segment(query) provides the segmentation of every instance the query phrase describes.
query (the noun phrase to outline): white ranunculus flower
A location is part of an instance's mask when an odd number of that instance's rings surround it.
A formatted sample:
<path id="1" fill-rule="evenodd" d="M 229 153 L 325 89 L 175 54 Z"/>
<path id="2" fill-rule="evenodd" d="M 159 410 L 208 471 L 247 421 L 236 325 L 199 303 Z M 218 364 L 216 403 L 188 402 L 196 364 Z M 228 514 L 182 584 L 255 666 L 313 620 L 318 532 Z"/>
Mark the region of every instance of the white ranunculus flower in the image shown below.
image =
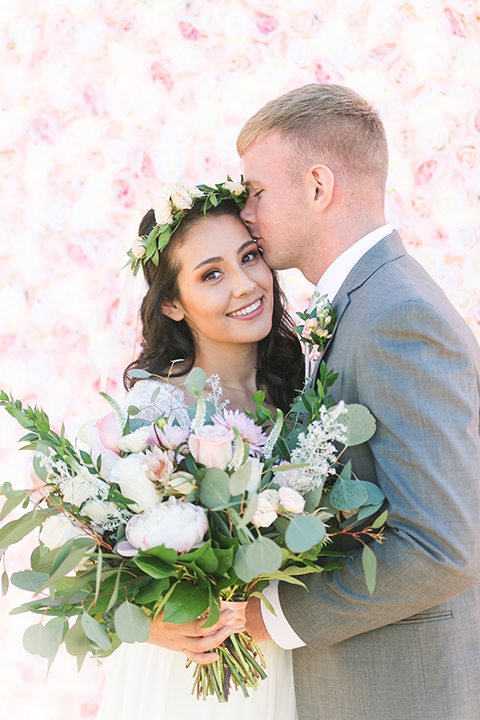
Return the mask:
<path id="1" fill-rule="evenodd" d="M 302 513 L 305 506 L 305 501 L 303 496 L 296 490 L 292 488 L 283 486 L 278 490 L 280 504 L 285 511 L 293 513 Z"/>
<path id="2" fill-rule="evenodd" d="M 133 516 L 126 525 L 126 537 L 132 546 L 144 550 L 162 545 L 175 550 L 180 553 L 188 552 L 198 543 L 202 540 L 208 529 L 208 523 L 205 511 L 202 507 L 176 500 L 172 496 L 168 501 L 152 507 L 142 514 Z"/>
<path id="3" fill-rule="evenodd" d="M 134 431 L 122 437 L 118 442 L 118 447 L 120 451 L 134 453 L 140 452 L 146 449 L 150 443 L 149 442 L 152 432 L 151 425 L 146 425 L 138 428 Z"/>
<path id="4" fill-rule="evenodd" d="M 279 493 L 275 490 L 265 490 L 259 494 L 257 509 L 252 518 L 252 523 L 257 527 L 268 527 L 274 523 L 278 516 L 276 509 L 279 503 Z"/>
<path id="5" fill-rule="evenodd" d="M 157 225 L 171 224 L 173 222 L 173 218 L 170 200 L 162 195 L 158 195 L 152 202 L 155 218 Z"/>
<path id="6" fill-rule="evenodd" d="M 112 502 L 106 502 L 99 500 L 93 500 L 86 503 L 82 509 L 82 513 L 92 520 L 96 524 L 101 526 L 108 518 L 116 514 L 117 506 Z"/>
<path id="7" fill-rule="evenodd" d="M 89 537 L 85 532 L 73 524 L 67 516 L 63 515 L 55 515 L 46 518 L 40 533 L 40 540 L 50 551 L 61 547 L 71 539 L 79 537 Z"/>
<path id="8" fill-rule="evenodd" d="M 246 187 L 240 183 L 235 182 L 231 181 L 226 181 L 223 185 L 223 187 L 229 190 L 232 195 L 237 196 L 241 195 L 242 193 L 246 191 Z"/>
<path id="9" fill-rule="evenodd" d="M 148 478 L 144 469 L 145 456 L 141 453 L 137 453 L 119 459 L 112 469 L 110 475 L 110 481 L 118 484 L 123 495 L 133 501 L 129 507 L 135 512 L 142 512 L 159 503 L 161 499 L 161 495 L 157 490 L 153 482 Z"/>

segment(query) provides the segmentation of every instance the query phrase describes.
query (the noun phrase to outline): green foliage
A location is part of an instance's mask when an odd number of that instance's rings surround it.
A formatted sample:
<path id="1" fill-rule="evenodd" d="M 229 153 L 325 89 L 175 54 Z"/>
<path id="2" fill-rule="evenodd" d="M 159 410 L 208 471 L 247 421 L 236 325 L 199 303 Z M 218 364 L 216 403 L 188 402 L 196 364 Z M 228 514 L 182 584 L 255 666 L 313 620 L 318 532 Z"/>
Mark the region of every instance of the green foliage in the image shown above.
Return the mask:
<path id="1" fill-rule="evenodd" d="M 115 630 L 121 641 L 126 643 L 145 642 L 149 638 L 151 630 L 151 624 L 149 618 L 140 607 L 126 601 L 119 606 L 115 612 L 114 617 Z"/>

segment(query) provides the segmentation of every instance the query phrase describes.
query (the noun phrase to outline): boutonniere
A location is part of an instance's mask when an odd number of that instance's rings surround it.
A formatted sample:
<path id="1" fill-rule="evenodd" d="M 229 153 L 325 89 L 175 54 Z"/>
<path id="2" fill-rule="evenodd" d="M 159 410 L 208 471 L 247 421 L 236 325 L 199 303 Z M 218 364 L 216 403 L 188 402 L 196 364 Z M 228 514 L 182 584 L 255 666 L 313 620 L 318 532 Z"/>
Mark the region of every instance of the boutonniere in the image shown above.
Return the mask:
<path id="1" fill-rule="evenodd" d="M 316 291 L 314 297 L 315 303 L 313 309 L 302 312 L 296 312 L 300 319 L 304 321 L 304 324 L 299 324 L 295 328 L 300 337 L 301 342 L 305 344 L 305 356 L 306 378 L 310 377 L 312 366 L 319 358 L 326 344 L 332 335 L 335 318 L 335 313 L 331 304 L 328 300 L 326 295 L 321 297 Z"/>

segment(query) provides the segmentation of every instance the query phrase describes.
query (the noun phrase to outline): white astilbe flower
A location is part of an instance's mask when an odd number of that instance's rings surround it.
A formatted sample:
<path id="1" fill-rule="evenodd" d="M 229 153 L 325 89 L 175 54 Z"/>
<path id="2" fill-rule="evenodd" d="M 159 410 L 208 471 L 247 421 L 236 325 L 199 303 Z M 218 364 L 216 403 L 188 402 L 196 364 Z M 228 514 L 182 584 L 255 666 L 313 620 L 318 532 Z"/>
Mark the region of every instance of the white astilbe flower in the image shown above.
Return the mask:
<path id="1" fill-rule="evenodd" d="M 275 422 L 266 442 L 263 451 L 263 455 L 265 459 L 270 459 L 272 456 L 273 450 L 282 430 L 284 416 L 281 410 L 277 408 L 277 413 Z"/>
<path id="2" fill-rule="evenodd" d="M 288 485 L 303 494 L 318 487 L 322 487 L 328 475 L 334 473 L 333 466 L 337 459 L 337 449 L 334 442 L 346 443 L 347 437 L 347 427 L 339 420 L 347 411 L 342 400 L 338 405 L 328 410 L 323 406 L 320 410 L 320 418 L 309 425 L 306 433 L 301 433 L 298 437 L 297 444 L 291 454 L 291 464 L 306 464 L 305 468 L 300 468 L 294 472 L 289 472 Z"/>
<path id="3" fill-rule="evenodd" d="M 205 422 L 206 414 L 206 404 L 204 398 L 199 392 L 197 395 L 196 393 L 197 401 L 196 413 L 191 425 L 190 429 L 192 432 L 199 428 L 203 427 Z"/>
<path id="4" fill-rule="evenodd" d="M 206 383 L 211 386 L 211 391 L 207 397 L 207 401 L 213 402 L 217 413 L 222 411 L 231 401 L 227 399 L 221 402 L 221 397 L 223 394 L 223 390 L 220 384 L 220 376 L 217 374 L 213 374 L 207 379 Z"/>
<path id="5" fill-rule="evenodd" d="M 40 466 L 46 470 L 49 480 L 55 482 L 58 486 L 66 502 L 79 506 L 88 499 L 106 499 L 108 495 L 109 485 L 105 482 L 89 472 L 87 468 L 83 466 L 78 466 L 78 472 L 73 475 L 74 471 L 62 460 L 54 460 L 51 455 L 46 455 L 38 451 L 34 451 L 33 456 L 38 459 Z"/>

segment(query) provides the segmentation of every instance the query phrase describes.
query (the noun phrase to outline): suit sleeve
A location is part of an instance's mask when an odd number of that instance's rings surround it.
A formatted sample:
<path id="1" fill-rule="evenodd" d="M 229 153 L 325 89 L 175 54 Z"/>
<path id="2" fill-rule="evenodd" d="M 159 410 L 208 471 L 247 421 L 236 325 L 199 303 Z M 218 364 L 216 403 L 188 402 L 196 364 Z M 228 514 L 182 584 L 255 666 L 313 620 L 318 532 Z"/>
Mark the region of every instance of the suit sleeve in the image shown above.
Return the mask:
<path id="1" fill-rule="evenodd" d="M 480 580 L 480 462 L 478 353 L 474 361 L 475 345 L 467 349 L 465 337 L 434 308 L 417 301 L 410 301 L 384 311 L 374 323 L 359 332 L 344 371 L 354 378 L 358 401 L 368 407 L 377 420 L 377 431 L 369 443 L 378 483 L 386 496 L 389 514 L 385 543 L 373 547 L 378 562 L 376 590 L 371 598 L 367 593 L 359 550 L 343 563 L 345 568 L 307 577 L 308 591 L 280 582 L 279 594 L 283 612 L 294 630 L 310 648 L 317 651 L 353 636 L 397 621 L 432 607 L 473 586 Z M 353 468 L 355 472 L 355 456 L 352 449 Z"/>

